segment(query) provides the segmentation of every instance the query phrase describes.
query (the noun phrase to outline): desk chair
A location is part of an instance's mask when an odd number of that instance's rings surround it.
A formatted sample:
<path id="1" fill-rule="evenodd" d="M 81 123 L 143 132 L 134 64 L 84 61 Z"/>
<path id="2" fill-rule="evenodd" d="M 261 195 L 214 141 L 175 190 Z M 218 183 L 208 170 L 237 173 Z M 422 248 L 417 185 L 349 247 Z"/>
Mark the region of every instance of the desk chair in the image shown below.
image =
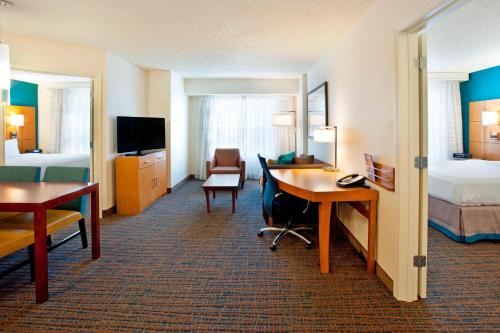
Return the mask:
<path id="1" fill-rule="evenodd" d="M 318 205 L 296 197 L 285 192 L 280 191 L 278 185 L 272 176 L 270 172 L 265 159 L 259 153 L 258 157 L 266 179 L 266 183 L 264 184 L 263 201 L 264 210 L 273 220 L 283 227 L 267 227 L 260 229 L 257 236 L 262 237 L 265 231 L 280 232 L 273 241 L 270 247 L 272 251 L 276 250 L 277 244 L 279 240 L 288 234 L 292 235 L 306 242 L 305 247 L 309 249 L 312 247 L 312 242 L 304 236 L 298 233 L 298 231 L 305 230 L 313 230 L 313 227 L 301 226 L 293 227 L 294 225 L 307 223 L 318 221 Z"/>

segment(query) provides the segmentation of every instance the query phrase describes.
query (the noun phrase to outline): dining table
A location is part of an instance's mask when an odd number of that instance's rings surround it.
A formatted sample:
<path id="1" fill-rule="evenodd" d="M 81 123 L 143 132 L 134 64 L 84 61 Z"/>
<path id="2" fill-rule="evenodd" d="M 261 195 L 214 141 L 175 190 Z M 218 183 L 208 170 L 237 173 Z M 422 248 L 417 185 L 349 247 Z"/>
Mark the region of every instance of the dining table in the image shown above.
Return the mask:
<path id="1" fill-rule="evenodd" d="M 92 259 L 98 259 L 100 255 L 99 204 L 99 184 L 95 182 L 32 182 L 28 183 L 18 182 L 0 183 L 0 212 L 33 212 L 34 216 L 34 247 L 36 304 L 43 303 L 48 300 L 48 260 L 47 237 L 47 210 L 55 208 L 63 204 L 85 195 L 90 195 L 91 201 L 90 209 L 91 219 Z"/>

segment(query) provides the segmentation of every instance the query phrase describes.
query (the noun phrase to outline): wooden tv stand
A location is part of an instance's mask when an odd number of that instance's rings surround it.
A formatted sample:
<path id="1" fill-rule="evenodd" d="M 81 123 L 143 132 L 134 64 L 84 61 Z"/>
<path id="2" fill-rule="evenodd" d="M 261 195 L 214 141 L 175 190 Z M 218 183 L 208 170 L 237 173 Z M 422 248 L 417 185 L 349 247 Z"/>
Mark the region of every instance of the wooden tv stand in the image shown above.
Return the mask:
<path id="1" fill-rule="evenodd" d="M 117 212 L 120 215 L 136 215 L 141 213 L 146 207 L 159 198 L 167 193 L 166 155 L 166 151 L 161 151 L 141 156 L 120 156 L 116 158 L 116 190 Z"/>

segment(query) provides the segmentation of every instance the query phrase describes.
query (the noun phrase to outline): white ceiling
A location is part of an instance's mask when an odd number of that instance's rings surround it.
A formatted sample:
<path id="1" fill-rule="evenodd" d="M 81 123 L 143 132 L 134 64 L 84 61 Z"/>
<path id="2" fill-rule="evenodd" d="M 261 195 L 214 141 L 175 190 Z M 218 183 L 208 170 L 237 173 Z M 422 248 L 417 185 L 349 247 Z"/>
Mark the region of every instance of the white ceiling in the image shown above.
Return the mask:
<path id="1" fill-rule="evenodd" d="M 187 77 L 208 76 L 289 76 L 307 72 L 328 50 L 337 39 L 350 28 L 375 0 L 83 0 L 8 0 L 14 3 L 13 7 L 4 10 L 4 30 L 10 33 L 79 44 L 108 50 L 124 59 L 148 69 L 169 69 L 183 72 Z"/>
<path id="2" fill-rule="evenodd" d="M 500 65 L 500 0 L 471 0 L 471 1 L 437 22 L 435 26 L 431 27 L 428 31 L 428 70 L 435 72 L 471 72 L 495 66 Z"/>
<path id="3" fill-rule="evenodd" d="M 33 72 L 18 70 L 11 70 L 11 79 L 28 82 L 36 84 L 51 83 L 57 83 L 80 82 L 90 82 L 90 78 L 75 76 L 60 75 L 43 73 Z"/>

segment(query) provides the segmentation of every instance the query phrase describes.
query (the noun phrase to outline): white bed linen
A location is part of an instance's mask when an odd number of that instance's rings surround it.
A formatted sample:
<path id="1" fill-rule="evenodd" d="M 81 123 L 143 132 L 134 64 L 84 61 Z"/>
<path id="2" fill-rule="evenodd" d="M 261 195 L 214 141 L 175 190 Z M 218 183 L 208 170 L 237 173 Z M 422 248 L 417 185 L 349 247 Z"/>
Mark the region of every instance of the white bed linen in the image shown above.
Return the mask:
<path id="1" fill-rule="evenodd" d="M 429 168 L 429 172 L 428 193 L 434 197 L 450 202 L 456 205 L 468 206 L 489 205 L 500 205 L 500 161 L 468 160 L 450 160 L 445 161 L 430 163 Z"/>
<path id="2" fill-rule="evenodd" d="M 38 166 L 42 168 L 41 173 L 42 179 L 44 174 L 46 166 L 58 166 L 81 167 L 89 167 L 89 154 L 80 153 L 74 154 L 47 154 L 29 153 L 21 154 L 14 157 L 6 158 L 5 164 L 9 166 Z"/>

